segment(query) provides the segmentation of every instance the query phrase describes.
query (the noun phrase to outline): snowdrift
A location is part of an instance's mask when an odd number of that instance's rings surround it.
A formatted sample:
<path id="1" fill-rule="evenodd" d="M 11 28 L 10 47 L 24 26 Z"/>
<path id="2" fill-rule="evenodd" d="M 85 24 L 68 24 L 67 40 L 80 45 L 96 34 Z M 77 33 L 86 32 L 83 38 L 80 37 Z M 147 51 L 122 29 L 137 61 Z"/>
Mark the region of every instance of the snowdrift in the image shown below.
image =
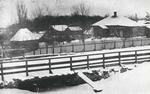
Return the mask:
<path id="1" fill-rule="evenodd" d="M 144 63 L 139 65 L 138 67 L 133 70 L 125 72 L 126 73 L 119 74 L 107 79 L 104 82 L 104 80 L 99 82 L 99 84 L 101 84 L 103 88 L 103 93 L 101 94 L 113 94 L 111 93 L 116 94 L 150 94 L 150 77 L 149 73 L 150 69 L 150 63 L 148 62 L 149 63 Z"/>

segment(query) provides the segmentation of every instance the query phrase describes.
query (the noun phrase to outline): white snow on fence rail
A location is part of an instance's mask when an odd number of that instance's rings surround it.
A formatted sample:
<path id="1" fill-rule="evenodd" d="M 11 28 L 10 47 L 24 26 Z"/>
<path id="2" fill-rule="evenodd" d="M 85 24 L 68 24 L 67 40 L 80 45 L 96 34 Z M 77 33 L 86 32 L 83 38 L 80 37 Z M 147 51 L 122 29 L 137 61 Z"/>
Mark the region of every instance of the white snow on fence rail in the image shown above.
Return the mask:
<path id="1" fill-rule="evenodd" d="M 137 57 L 138 60 L 136 61 L 142 61 L 149 60 L 150 49 L 150 46 L 144 46 L 142 47 L 135 47 L 120 49 L 111 50 L 95 51 L 80 53 L 70 55 L 54 56 L 48 56 L 42 57 L 44 56 L 38 56 L 38 58 L 27 58 L 17 59 L 17 58 L 10 60 L 4 60 L 3 63 L 3 68 L 4 68 L 3 72 L 9 72 L 24 71 L 24 73 L 13 74 L 5 75 L 4 76 L 5 79 L 14 78 L 19 77 L 17 78 L 26 77 L 26 73 L 25 73 L 28 69 L 28 75 L 31 76 L 38 76 L 43 75 L 41 76 L 49 75 L 50 70 L 51 71 L 55 74 L 65 74 L 70 73 L 71 69 L 70 71 L 71 67 L 73 69 L 85 69 L 94 67 L 95 68 L 105 66 L 112 64 L 119 64 L 119 59 L 118 53 L 121 52 L 121 56 L 122 55 L 126 57 L 121 57 L 121 63 L 125 63 L 135 62 L 136 64 L 135 55 L 135 51 L 138 50 L 137 53 L 142 55 Z M 104 63 L 103 65 L 103 54 L 105 54 L 105 62 L 110 62 L 108 63 Z M 26 67 L 26 60 L 27 62 L 27 66 L 29 67 Z M 122 61 L 126 59 L 127 61 Z M 17 74 L 19 76 L 16 76 Z M 15 76 L 13 76 L 14 74 Z M 132 56 L 134 57 L 131 57 Z M 70 65 L 71 64 L 73 65 Z"/>

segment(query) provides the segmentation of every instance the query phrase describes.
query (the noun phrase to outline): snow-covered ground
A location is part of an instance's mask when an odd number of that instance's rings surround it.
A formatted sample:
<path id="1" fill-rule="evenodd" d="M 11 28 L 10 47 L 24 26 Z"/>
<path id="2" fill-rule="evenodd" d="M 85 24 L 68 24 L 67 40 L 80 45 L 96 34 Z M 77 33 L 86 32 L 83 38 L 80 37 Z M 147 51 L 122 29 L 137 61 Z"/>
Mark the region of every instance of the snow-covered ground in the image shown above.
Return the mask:
<path id="1" fill-rule="evenodd" d="M 112 76 L 112 77 L 102 81 L 98 82 L 97 83 L 101 85 L 103 89 L 103 90 L 102 94 L 113 94 L 111 93 L 116 94 L 150 94 L 150 77 L 149 73 L 150 69 L 150 62 L 145 63 L 141 64 L 138 67 L 133 70 L 125 72 L 125 73 L 120 74 Z"/>
<path id="2" fill-rule="evenodd" d="M 29 91 L 16 89 L 0 89 L 0 94 L 37 94 Z"/>
<path id="3" fill-rule="evenodd" d="M 75 93 L 82 94 L 150 94 L 150 78 L 149 74 L 150 68 L 150 64 L 149 62 L 145 62 L 145 63 L 140 64 L 132 70 L 128 71 L 124 73 L 117 73 L 113 75 L 107 79 L 103 79 L 94 83 L 98 84 L 101 89 L 103 89 L 103 91 L 101 92 L 95 93 L 92 89 L 88 84 L 84 84 L 76 86 L 68 87 L 64 87 L 48 91 L 35 93 L 23 90 L 13 89 L 2 89 L 0 90 L 0 94 L 77 94 Z"/>

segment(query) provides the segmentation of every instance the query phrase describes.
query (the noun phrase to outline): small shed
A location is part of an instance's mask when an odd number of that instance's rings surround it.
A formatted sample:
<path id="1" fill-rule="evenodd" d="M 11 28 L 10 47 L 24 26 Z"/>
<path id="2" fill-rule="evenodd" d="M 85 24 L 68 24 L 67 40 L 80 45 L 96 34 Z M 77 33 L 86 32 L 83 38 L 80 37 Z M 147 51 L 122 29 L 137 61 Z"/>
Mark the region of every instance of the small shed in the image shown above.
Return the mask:
<path id="1" fill-rule="evenodd" d="M 33 33 L 28 29 L 27 28 L 23 28 L 23 29 L 18 30 L 16 34 L 12 37 L 10 41 L 11 41 L 11 47 L 14 48 L 24 48 L 28 51 L 37 49 L 38 47 L 38 43 L 39 39 L 43 36 L 43 34 Z"/>

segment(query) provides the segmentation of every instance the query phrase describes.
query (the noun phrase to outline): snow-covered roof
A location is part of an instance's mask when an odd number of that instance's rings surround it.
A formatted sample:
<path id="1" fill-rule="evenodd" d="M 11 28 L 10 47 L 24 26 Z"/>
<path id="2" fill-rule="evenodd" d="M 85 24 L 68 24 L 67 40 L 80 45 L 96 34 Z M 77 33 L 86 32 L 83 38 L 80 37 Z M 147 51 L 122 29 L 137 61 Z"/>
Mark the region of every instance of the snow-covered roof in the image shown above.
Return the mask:
<path id="1" fill-rule="evenodd" d="M 150 29 L 150 24 L 148 25 L 145 26 Z"/>
<path id="2" fill-rule="evenodd" d="M 150 21 L 143 20 L 139 20 L 138 23 L 143 24 L 150 24 Z"/>
<path id="3" fill-rule="evenodd" d="M 24 41 L 37 40 L 41 38 L 43 34 L 41 34 L 33 33 L 26 28 L 22 28 L 24 29 L 21 29 L 18 31 L 17 32 L 11 39 L 10 41 Z"/>
<path id="4" fill-rule="evenodd" d="M 102 26 L 100 25 L 109 26 L 126 26 L 130 27 L 137 26 L 142 26 L 142 24 L 137 23 L 137 22 L 130 19 L 126 17 L 120 16 L 115 16 L 117 17 L 112 16 L 108 16 L 110 17 L 104 18 L 104 19 L 97 22 L 92 25 L 95 26 Z"/>
<path id="5" fill-rule="evenodd" d="M 138 23 L 143 24 L 147 23 L 146 22 L 146 20 L 138 20 Z"/>
<path id="6" fill-rule="evenodd" d="M 78 26 L 69 26 L 68 28 L 72 31 L 78 31 L 83 30 Z"/>
<path id="7" fill-rule="evenodd" d="M 150 21 L 146 21 L 145 24 L 150 24 Z"/>
<path id="8" fill-rule="evenodd" d="M 143 20 L 139 20 L 138 23 L 141 24 L 146 27 L 150 29 L 150 21 Z"/>
<path id="9" fill-rule="evenodd" d="M 52 28 L 58 31 L 65 31 L 68 26 L 66 25 L 53 25 Z"/>
<path id="10" fill-rule="evenodd" d="M 105 25 L 98 24 L 100 25 L 97 25 L 103 29 L 107 29 L 109 28 Z"/>

